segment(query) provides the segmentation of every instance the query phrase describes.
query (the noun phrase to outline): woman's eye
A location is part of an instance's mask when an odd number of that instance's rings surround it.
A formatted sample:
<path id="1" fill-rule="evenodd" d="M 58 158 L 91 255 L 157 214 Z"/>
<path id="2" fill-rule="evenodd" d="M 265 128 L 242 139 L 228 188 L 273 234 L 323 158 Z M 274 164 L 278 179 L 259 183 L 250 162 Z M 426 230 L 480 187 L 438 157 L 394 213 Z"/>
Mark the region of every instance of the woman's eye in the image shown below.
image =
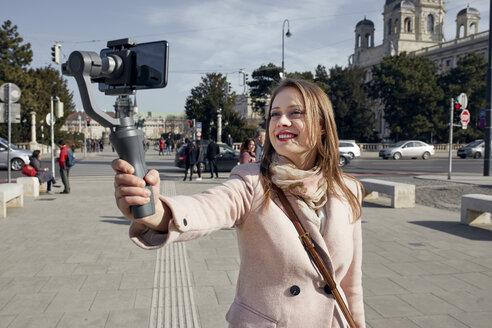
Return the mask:
<path id="1" fill-rule="evenodd" d="M 302 111 L 298 110 L 296 110 L 292 112 L 291 115 L 293 117 L 299 117 L 303 114 Z"/>
<path id="2" fill-rule="evenodd" d="M 280 115 L 281 114 L 277 113 L 273 112 L 275 113 L 271 113 L 271 117 L 276 117 Z"/>

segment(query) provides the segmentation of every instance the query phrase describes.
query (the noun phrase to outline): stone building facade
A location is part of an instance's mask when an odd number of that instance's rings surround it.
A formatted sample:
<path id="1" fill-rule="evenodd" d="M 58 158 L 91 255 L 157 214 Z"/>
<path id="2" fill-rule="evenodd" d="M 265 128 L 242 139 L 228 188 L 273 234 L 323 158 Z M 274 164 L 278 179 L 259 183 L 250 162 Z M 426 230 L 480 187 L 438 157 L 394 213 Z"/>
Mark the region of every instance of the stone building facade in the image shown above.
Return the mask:
<path id="1" fill-rule="evenodd" d="M 445 42 L 444 35 L 445 6 L 443 0 L 386 0 L 383 13 L 384 27 L 382 44 L 376 46 L 374 39 L 374 23 L 370 20 L 365 18 L 357 23 L 355 29 L 355 45 L 354 52 L 349 58 L 349 67 L 359 67 L 366 68 L 368 72 L 366 76 L 367 81 L 371 80 L 370 69 L 381 61 L 383 57 L 397 55 L 403 52 L 419 56 L 425 56 L 434 61 L 441 71 L 456 67 L 459 57 L 470 52 L 476 52 L 488 57 L 488 31 L 479 33 L 480 12 L 468 6 L 458 13 L 456 19 L 456 38 Z M 377 122 L 375 128 L 378 132 L 379 138 L 384 139 L 390 134 L 384 119 L 384 108 L 380 106 L 374 109 L 374 114 Z"/>

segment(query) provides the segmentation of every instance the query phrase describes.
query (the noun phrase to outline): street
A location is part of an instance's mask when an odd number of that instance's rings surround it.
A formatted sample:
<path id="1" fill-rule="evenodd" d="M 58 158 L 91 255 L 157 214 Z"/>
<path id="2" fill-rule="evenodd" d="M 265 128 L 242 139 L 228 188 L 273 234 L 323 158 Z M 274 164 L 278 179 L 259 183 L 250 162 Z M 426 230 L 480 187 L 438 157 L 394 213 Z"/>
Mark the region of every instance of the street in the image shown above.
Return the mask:
<path id="1" fill-rule="evenodd" d="M 358 175 L 380 175 L 384 176 L 403 175 L 412 175 L 433 174 L 438 173 L 447 174 L 448 170 L 448 159 L 441 157 L 434 157 L 428 160 L 414 159 L 404 159 L 396 161 L 391 159 L 385 160 L 374 157 L 366 157 L 365 156 L 351 161 L 343 170 L 348 173 Z M 76 152 L 77 164 L 70 173 L 72 177 L 83 176 L 105 176 L 114 174 L 109 165 L 113 159 L 117 157 L 116 153 L 106 150 L 103 154 L 97 153 L 88 153 L 87 158 L 84 159 L 82 153 Z M 184 174 L 184 170 L 174 166 L 174 154 L 171 156 L 159 156 L 157 151 L 150 149 L 146 154 L 147 167 L 150 169 L 156 169 L 161 173 L 161 178 L 168 177 L 176 177 Z M 452 173 L 466 174 L 470 173 L 477 174 L 483 174 L 483 167 L 484 163 L 483 159 L 461 159 L 457 157 L 453 157 L 452 163 L 453 167 Z M 51 168 L 51 163 L 49 155 L 43 156 L 42 166 Z M 0 171 L 0 180 L 6 180 L 8 176 L 8 172 L 5 168 Z M 20 171 L 12 171 L 12 180 L 23 175 Z M 55 175 L 59 176 L 57 163 L 55 161 Z M 223 171 L 222 176 L 227 177 L 228 173 Z"/>

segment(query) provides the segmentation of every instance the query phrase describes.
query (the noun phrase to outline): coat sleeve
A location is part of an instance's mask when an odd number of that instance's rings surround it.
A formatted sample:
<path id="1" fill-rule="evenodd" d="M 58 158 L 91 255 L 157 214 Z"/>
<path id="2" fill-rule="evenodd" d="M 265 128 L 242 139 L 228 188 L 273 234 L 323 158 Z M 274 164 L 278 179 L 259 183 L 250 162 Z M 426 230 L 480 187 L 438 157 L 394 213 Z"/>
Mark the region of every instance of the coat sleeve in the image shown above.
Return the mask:
<path id="1" fill-rule="evenodd" d="M 164 246 L 168 243 L 195 239 L 220 229 L 240 224 L 247 215 L 252 205 L 255 186 L 258 180 L 258 176 L 244 174 L 235 169 L 228 180 L 219 186 L 209 189 L 202 193 L 190 196 L 180 196 L 170 197 L 160 196 L 160 200 L 171 209 L 172 215 L 168 228 L 168 234 L 161 233 L 144 227 L 140 224 L 134 222 L 130 227 L 130 238 L 139 246 L 146 249 L 154 249 Z"/>
<path id="2" fill-rule="evenodd" d="M 359 218 L 354 224 L 353 238 L 354 242 L 354 246 L 353 257 L 348 272 L 340 283 L 342 289 L 347 299 L 349 309 L 358 328 L 366 328 L 365 320 L 363 299 L 362 278 L 362 242 L 361 219 Z M 357 197 L 360 203 L 362 200 L 362 192 L 359 184 L 357 184 Z"/>

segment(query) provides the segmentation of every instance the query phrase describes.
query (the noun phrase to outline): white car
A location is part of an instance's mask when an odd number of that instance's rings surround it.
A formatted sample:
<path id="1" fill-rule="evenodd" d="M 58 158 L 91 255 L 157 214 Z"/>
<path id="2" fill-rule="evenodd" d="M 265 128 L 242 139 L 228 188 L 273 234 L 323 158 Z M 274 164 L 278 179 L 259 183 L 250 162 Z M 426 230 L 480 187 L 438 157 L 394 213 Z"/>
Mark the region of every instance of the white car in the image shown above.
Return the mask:
<path id="1" fill-rule="evenodd" d="M 339 140 L 339 152 L 341 152 L 345 153 L 352 159 L 357 158 L 355 157 L 360 157 L 361 153 L 360 152 L 360 147 L 354 142 L 341 140 L 340 142 Z"/>
<path id="2" fill-rule="evenodd" d="M 393 158 L 394 160 L 398 160 L 402 158 L 421 158 L 426 160 L 435 154 L 435 150 L 433 145 L 429 145 L 424 142 L 416 140 L 410 140 L 406 141 L 400 141 L 392 145 L 387 148 L 381 149 L 378 156 L 384 159 Z"/>

